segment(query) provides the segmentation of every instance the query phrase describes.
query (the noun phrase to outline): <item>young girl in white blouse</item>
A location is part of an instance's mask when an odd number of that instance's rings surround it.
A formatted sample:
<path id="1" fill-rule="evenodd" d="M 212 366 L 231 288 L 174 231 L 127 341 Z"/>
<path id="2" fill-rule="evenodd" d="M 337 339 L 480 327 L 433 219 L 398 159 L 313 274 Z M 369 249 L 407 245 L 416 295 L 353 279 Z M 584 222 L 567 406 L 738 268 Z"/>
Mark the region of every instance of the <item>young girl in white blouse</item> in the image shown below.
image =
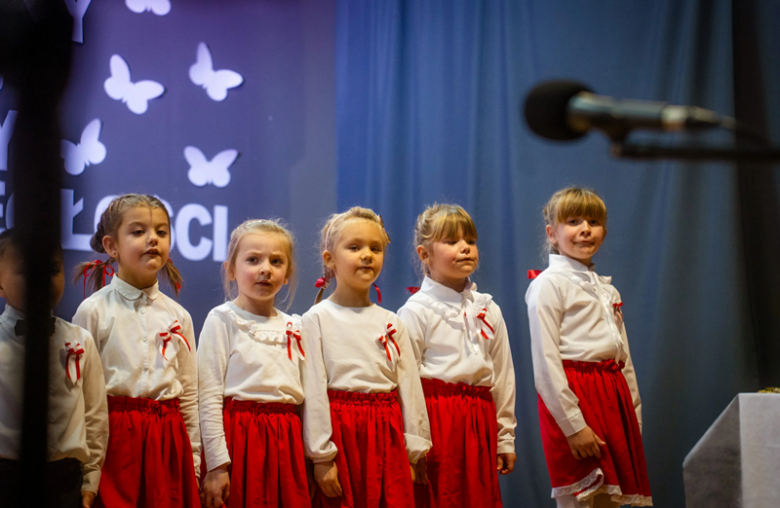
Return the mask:
<path id="1" fill-rule="evenodd" d="M 306 354 L 301 341 L 300 316 L 287 314 L 276 308 L 276 294 L 285 286 L 294 287 L 295 269 L 292 234 L 275 220 L 249 220 L 237 227 L 231 235 L 223 271 L 226 295 L 236 298 L 213 309 L 206 319 L 200 336 L 198 358 L 200 418 L 207 472 L 200 495 L 206 508 L 225 506 L 276 506 L 288 508 L 310 508 L 300 419 L 297 410 L 304 400 L 301 370 Z"/>
<path id="2" fill-rule="evenodd" d="M 90 244 L 95 251 L 108 254 L 108 260 L 81 264 L 78 271 L 86 278 L 90 273 L 96 291 L 79 306 L 72 321 L 92 333 L 98 348 L 105 376 L 109 415 L 109 441 L 95 505 L 99 507 L 198 507 L 200 503 L 196 473 L 199 469 L 200 433 L 198 420 L 197 379 L 194 333 L 189 312 L 159 290 L 157 277 L 160 271 L 164 271 L 175 292 L 179 290 L 181 278 L 170 259 L 170 219 L 166 208 L 159 199 L 149 195 L 127 194 L 114 199 L 103 213 Z M 114 274 L 111 283 L 105 286 L 105 276 Z M 112 265 L 115 261 L 118 266 L 115 275 Z"/>
<path id="3" fill-rule="evenodd" d="M 338 285 L 329 298 L 317 304 L 304 314 L 302 321 L 307 357 L 304 369 L 304 384 L 306 395 L 303 417 L 306 454 L 314 461 L 314 476 L 319 488 L 315 494 L 314 506 L 409 508 L 413 503 L 413 481 L 424 481 L 424 458 L 431 446 L 429 427 L 422 390 L 408 334 L 397 315 L 372 303 L 369 298 L 370 289 L 381 272 L 385 250 L 389 240 L 380 218 L 370 209 L 355 207 L 343 213 L 332 215 L 322 230 L 321 242 L 324 276 L 318 285 L 334 276 Z"/>
<path id="4" fill-rule="evenodd" d="M 566 188 L 554 194 L 543 210 L 550 255 L 549 265 L 530 285 L 526 294 L 542 440 L 552 485 L 552 496 L 562 508 L 614 506 L 625 504 L 648 506 L 652 504 L 641 435 L 641 403 L 625 330 L 620 293 L 611 285 L 611 278 L 597 275 L 592 260 L 606 236 L 607 211 L 603 202 L 594 192 L 579 188 Z"/>
<path id="5" fill-rule="evenodd" d="M 515 375 L 506 326 L 499 308 L 488 294 L 477 292 L 476 285 L 468 279 L 478 266 L 477 230 L 469 214 L 458 205 L 438 204 L 429 207 L 418 217 L 414 233 L 414 243 L 425 276 L 421 287 L 398 312 L 408 330 L 422 381 L 431 429 L 433 447 L 427 458 L 428 485 L 415 485 L 416 507 L 502 507 L 497 473 L 507 474 L 513 471 L 516 458 L 514 444 L 515 414 Z"/>

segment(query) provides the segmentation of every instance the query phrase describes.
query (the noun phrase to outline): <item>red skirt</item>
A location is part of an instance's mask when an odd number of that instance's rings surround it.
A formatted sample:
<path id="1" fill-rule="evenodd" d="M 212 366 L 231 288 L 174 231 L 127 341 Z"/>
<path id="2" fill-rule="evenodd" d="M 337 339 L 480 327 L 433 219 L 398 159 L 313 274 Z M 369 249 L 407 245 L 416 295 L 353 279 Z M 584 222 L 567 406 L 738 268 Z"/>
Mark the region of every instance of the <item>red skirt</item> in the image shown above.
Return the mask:
<path id="1" fill-rule="evenodd" d="M 279 507 L 309 508 L 311 504 L 309 496 L 302 439 L 302 429 L 296 406 L 292 404 L 240 401 L 227 398 L 224 405 L 223 416 L 227 448 L 231 461 L 228 471 L 230 475 L 230 494 L 225 506 L 230 508 Z"/>
<path id="2" fill-rule="evenodd" d="M 178 400 L 156 401 L 152 399 L 108 396 L 109 424 L 109 440 L 97 495 L 95 507 L 124 508 L 165 508 L 200 507 L 199 490 L 193 463 L 193 453 L 185 425 L 180 413 Z"/>
<path id="3" fill-rule="evenodd" d="M 622 373 L 623 363 L 616 364 L 614 360 L 599 362 L 579 362 L 564 360 L 563 364 L 570 387 L 579 400 L 579 407 L 587 424 L 607 445 L 601 447 L 601 458 L 591 457 L 580 460 L 574 459 L 565 436 L 540 397 L 538 399 L 541 434 L 552 486 L 552 497 L 573 495 L 580 501 L 589 499 L 599 494 L 609 494 L 613 502 L 643 506 L 651 506 L 652 502 L 641 435 L 629 388 Z"/>
<path id="4" fill-rule="evenodd" d="M 431 430 L 433 446 L 427 457 L 428 485 L 415 484 L 415 503 L 417 508 L 498 508 L 502 507 L 497 470 L 497 425 L 495 404 L 489 387 L 472 386 L 462 383 L 453 384 L 436 379 L 422 379 Z"/>
<path id="5" fill-rule="evenodd" d="M 339 450 L 335 460 L 338 470 L 338 478 L 344 494 L 340 497 L 328 498 L 318 487 L 313 503 L 314 507 L 343 508 L 411 508 L 414 502 L 413 486 L 407 452 L 405 447 L 402 415 L 395 390 L 388 393 L 360 393 L 344 391 L 328 390 L 331 413 L 332 431 L 331 440 Z"/>

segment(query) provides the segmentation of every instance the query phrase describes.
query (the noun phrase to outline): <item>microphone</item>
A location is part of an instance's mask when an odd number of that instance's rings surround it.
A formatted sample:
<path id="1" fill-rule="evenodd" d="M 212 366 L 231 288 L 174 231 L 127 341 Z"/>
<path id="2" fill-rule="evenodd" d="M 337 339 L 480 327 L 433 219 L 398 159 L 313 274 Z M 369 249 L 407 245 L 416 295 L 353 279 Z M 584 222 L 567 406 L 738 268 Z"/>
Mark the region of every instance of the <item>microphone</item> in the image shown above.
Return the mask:
<path id="1" fill-rule="evenodd" d="M 590 129 L 595 128 L 603 131 L 616 141 L 622 141 L 632 129 L 647 129 L 667 131 L 687 131 L 721 127 L 733 128 L 734 119 L 723 117 L 713 111 L 693 106 L 677 106 L 666 103 L 627 99 L 619 99 L 594 94 L 588 87 L 580 83 L 568 81 L 549 81 L 538 84 L 526 97 L 524 109 L 525 118 L 531 130 L 541 137 L 561 141 L 575 140 L 585 135 Z"/>

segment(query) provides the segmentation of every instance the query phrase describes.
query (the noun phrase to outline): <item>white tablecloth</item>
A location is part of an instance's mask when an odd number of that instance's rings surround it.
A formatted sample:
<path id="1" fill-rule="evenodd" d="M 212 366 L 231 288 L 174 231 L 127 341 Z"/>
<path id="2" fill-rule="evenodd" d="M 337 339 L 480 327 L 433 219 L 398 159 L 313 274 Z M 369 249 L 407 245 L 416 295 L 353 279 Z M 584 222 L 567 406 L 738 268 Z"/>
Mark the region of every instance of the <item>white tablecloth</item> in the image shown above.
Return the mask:
<path id="1" fill-rule="evenodd" d="M 737 395 L 689 453 L 683 462 L 686 503 L 686 508 L 780 508 L 780 394 L 745 393 Z"/>

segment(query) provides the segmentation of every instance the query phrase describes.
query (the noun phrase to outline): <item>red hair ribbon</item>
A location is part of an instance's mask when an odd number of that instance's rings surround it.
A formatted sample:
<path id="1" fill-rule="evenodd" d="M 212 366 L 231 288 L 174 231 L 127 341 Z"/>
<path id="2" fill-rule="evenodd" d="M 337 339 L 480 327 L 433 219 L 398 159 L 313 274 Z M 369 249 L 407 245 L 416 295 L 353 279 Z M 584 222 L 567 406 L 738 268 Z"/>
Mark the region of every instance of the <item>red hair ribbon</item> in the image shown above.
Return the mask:
<path id="1" fill-rule="evenodd" d="M 328 279 L 324 277 L 320 277 L 315 283 L 315 287 L 318 288 L 327 288 L 328 284 Z"/>
<path id="2" fill-rule="evenodd" d="M 393 349 L 389 347 L 388 342 L 394 346 L 394 349 L 397 354 L 396 358 L 400 359 L 400 350 L 398 346 L 393 337 L 395 333 L 397 333 L 392 323 L 387 323 L 386 328 L 386 333 L 381 336 L 378 340 L 381 342 L 384 347 L 388 359 L 392 364 L 394 354 Z"/>
<path id="3" fill-rule="evenodd" d="M 179 320 L 175 320 L 171 326 L 166 331 L 158 333 L 163 341 L 162 354 L 163 358 L 167 360 L 167 358 L 165 355 L 168 343 L 172 340 L 174 335 L 177 335 L 185 344 L 191 353 L 191 349 L 185 337 L 181 333 L 182 328 L 178 321 Z"/>
<path id="4" fill-rule="evenodd" d="M 75 384 L 81 378 L 80 363 L 80 357 L 86 352 L 78 341 L 65 343 L 67 353 L 66 362 L 66 372 L 69 380 Z M 71 361 L 73 358 L 75 365 L 75 381 L 71 374 Z"/>
<path id="5" fill-rule="evenodd" d="M 102 285 L 105 286 L 106 284 L 106 276 L 113 276 L 115 272 L 113 267 L 101 260 L 93 260 L 87 264 L 84 268 L 82 272 L 84 281 L 83 279 L 84 290 L 83 288 L 84 300 L 86 297 L 86 289 L 87 279 L 92 273 L 92 272 L 102 264 L 103 266 L 102 281 Z"/>
<path id="6" fill-rule="evenodd" d="M 492 326 L 486 321 L 487 309 L 483 308 L 479 314 L 477 315 L 478 323 L 480 329 L 480 333 L 485 340 L 489 340 L 494 337 L 495 332 Z"/>
<path id="7" fill-rule="evenodd" d="M 382 301 L 382 297 L 380 289 L 376 283 L 374 283 L 372 284 L 375 289 L 377 293 L 378 301 L 378 302 L 380 305 Z"/>
<path id="8" fill-rule="evenodd" d="M 534 279 L 538 277 L 542 272 L 542 270 L 528 270 L 528 279 Z"/>
<path id="9" fill-rule="evenodd" d="M 411 287 L 407 287 L 406 290 L 410 295 L 414 295 L 415 293 L 419 292 L 421 288 L 416 286 L 409 286 Z"/>
<path id="10" fill-rule="evenodd" d="M 293 339 L 295 339 L 297 343 L 297 354 L 300 359 L 303 360 L 305 359 L 305 353 L 302 347 L 301 342 L 302 339 L 300 331 L 298 329 L 294 329 L 292 322 L 288 322 L 286 326 L 287 344 L 288 357 L 292 362 L 292 348 L 291 344 Z"/>

